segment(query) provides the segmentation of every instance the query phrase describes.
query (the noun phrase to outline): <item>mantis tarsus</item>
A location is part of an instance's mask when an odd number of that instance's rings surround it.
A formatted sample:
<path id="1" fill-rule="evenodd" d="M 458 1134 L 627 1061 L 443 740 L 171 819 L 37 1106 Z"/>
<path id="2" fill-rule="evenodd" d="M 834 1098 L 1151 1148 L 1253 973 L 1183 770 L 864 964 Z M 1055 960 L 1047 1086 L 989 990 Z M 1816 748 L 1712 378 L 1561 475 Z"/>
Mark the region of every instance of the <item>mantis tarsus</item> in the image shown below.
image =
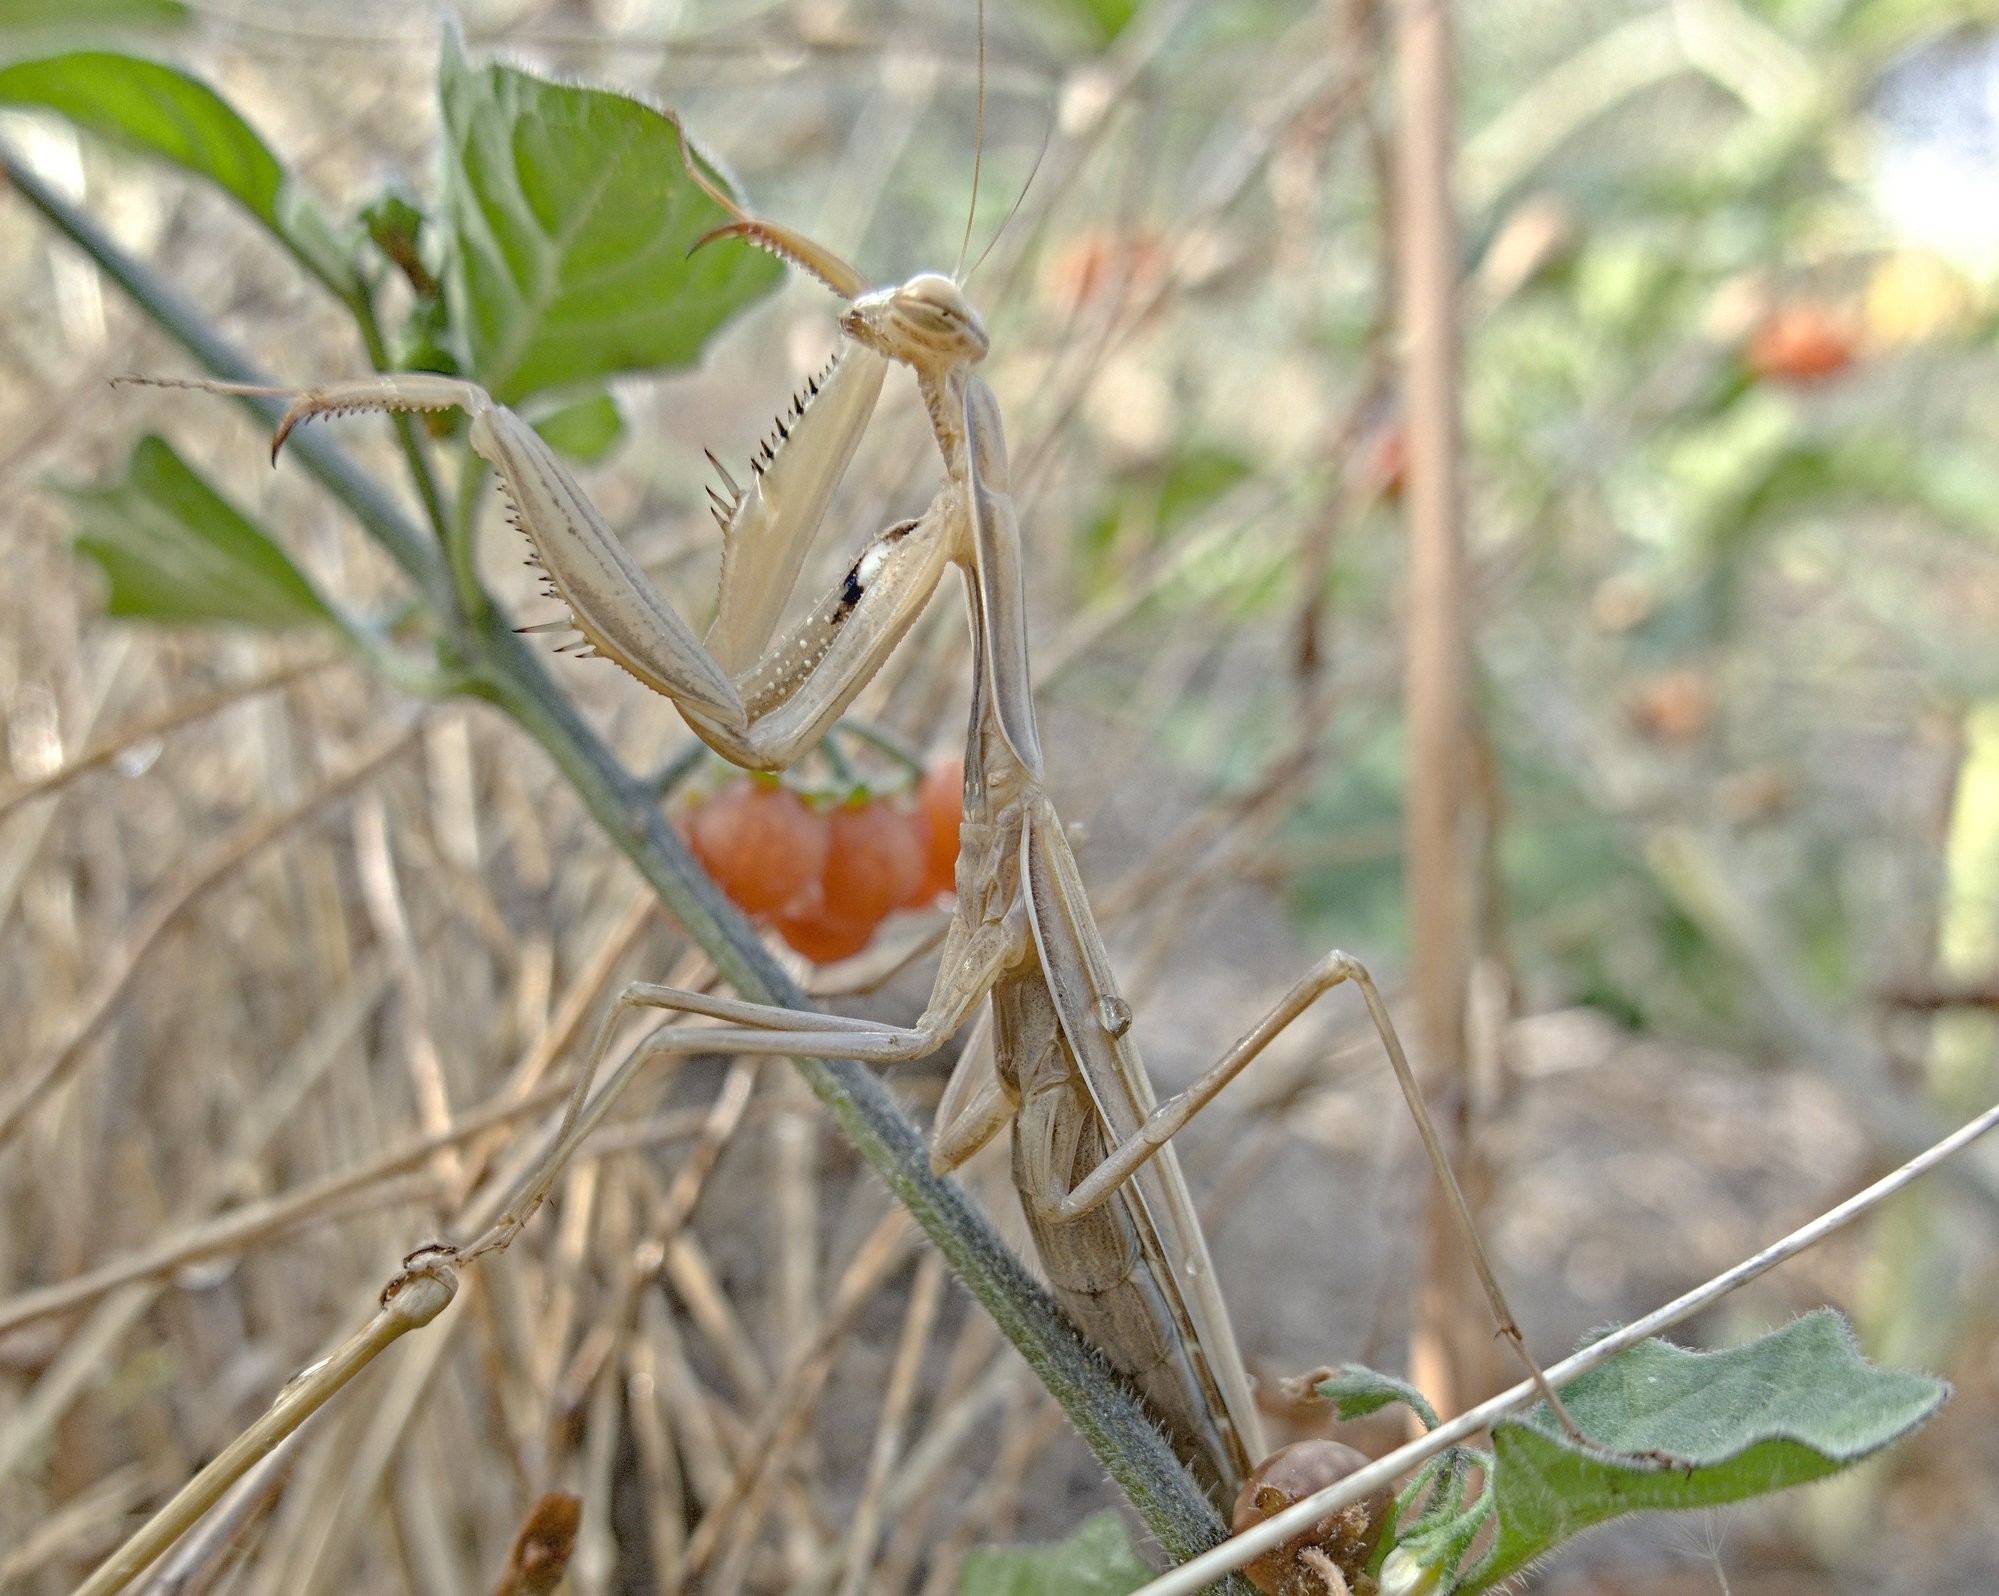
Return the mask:
<path id="1" fill-rule="evenodd" d="M 743 238 L 810 272 L 846 301 L 841 354 L 792 406 L 742 488 L 726 474 L 715 500 L 725 539 L 717 619 L 704 642 L 662 601 L 550 448 L 520 418 L 465 380 L 397 373 L 315 388 L 296 396 L 273 445 L 309 418 L 363 409 L 465 410 L 473 449 L 496 468 L 518 524 L 586 645 L 675 701 L 697 734 L 726 759 L 753 769 L 781 770 L 809 750 L 896 648 L 951 563 L 965 576 L 974 663 L 957 898 L 929 1002 L 912 1026 L 898 1027 L 643 984 L 628 987 L 604 1021 L 550 1153 L 511 1194 L 497 1223 L 452 1243 L 459 1262 L 505 1247 L 539 1206 L 570 1155 L 636 1072 L 658 1058 L 696 1053 L 812 1054 L 886 1063 L 932 1054 L 992 998 L 995 1077 L 954 1087 L 933 1158 L 940 1171 L 956 1168 L 1011 1121 L 1015 1179 L 1051 1285 L 1080 1330 L 1140 1389 L 1209 1493 L 1225 1503 L 1265 1449 L 1258 1414 L 1171 1137 L 1327 989 L 1351 980 L 1360 990 L 1451 1195 L 1506 1335 L 1519 1345 L 1372 979 L 1345 953 L 1328 954 L 1194 1086 L 1163 1105 L 1155 1102 L 1062 824 L 1046 792 L 1030 680 L 1020 548 L 998 402 L 974 369 L 990 348 L 984 325 L 955 280 L 931 273 L 871 292 L 857 270 L 799 233 L 743 213 L 688 160 L 688 169 L 736 219 L 713 235 Z M 942 456 L 945 481 L 925 513 L 884 530 L 795 626 L 778 627 L 830 498 L 866 428 L 891 361 L 913 370 Z M 589 1091 L 620 1017 L 631 1007 L 659 1008 L 720 1022 L 656 1031 L 593 1098 Z"/>

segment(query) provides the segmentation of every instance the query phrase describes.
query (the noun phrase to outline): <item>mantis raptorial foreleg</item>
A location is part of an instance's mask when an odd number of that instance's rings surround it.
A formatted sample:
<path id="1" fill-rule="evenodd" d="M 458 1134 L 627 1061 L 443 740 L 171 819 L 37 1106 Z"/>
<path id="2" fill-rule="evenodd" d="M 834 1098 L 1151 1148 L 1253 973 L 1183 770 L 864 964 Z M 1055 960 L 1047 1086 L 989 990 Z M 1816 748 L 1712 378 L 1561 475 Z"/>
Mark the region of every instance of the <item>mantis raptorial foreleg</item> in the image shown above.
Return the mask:
<path id="1" fill-rule="evenodd" d="M 773 641 L 776 625 L 836 485 L 878 396 L 885 363 L 874 351 L 851 345 L 794 404 L 781 446 L 760 456 L 748 486 L 714 494 L 725 550 L 718 616 L 704 644 L 656 591 L 557 455 L 524 420 L 472 382 L 430 374 L 406 373 L 346 380 L 297 392 L 209 382 L 178 384 L 217 392 L 270 394 L 292 400 L 273 437 L 274 458 L 291 431 L 312 419 L 369 410 L 463 410 L 470 418 L 469 444 L 495 468 L 519 526 L 569 618 L 557 625 L 581 632 L 588 648 L 678 704 L 696 732 L 732 762 L 754 769 L 782 769 L 811 749 L 877 671 L 928 601 L 950 553 L 942 506 L 883 531 L 795 627 Z"/>

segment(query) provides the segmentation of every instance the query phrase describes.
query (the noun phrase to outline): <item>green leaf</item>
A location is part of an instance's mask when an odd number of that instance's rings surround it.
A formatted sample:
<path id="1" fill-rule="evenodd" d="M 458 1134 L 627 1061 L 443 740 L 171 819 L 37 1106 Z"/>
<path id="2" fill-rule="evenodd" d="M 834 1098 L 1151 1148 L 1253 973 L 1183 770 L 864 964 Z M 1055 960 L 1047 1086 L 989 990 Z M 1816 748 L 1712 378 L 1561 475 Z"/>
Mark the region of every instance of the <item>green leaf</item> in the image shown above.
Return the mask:
<path id="1" fill-rule="evenodd" d="M 731 218 L 685 174 L 674 123 L 636 100 L 608 91 L 551 83 L 507 66 L 468 67 L 454 33 L 447 31 L 439 65 L 445 136 L 445 224 L 454 244 L 445 289 L 471 375 L 505 403 L 532 393 L 621 371 L 686 365 L 725 320 L 778 285 L 783 267 L 764 253 L 740 244 L 718 244 L 688 257 L 698 237 Z"/>
<path id="2" fill-rule="evenodd" d="M 396 334 L 392 347 L 392 364 L 395 369 L 459 375 L 460 367 L 452 347 L 447 312 L 440 298 L 419 298 L 413 303 L 403 326 Z M 425 418 L 432 431 L 439 435 L 459 430 L 461 418 L 451 412 L 429 412 Z"/>
<path id="3" fill-rule="evenodd" d="M 602 458 L 614 448 L 624 435 L 623 418 L 613 397 L 607 392 L 600 391 L 565 404 L 532 419 L 534 428 L 550 446 L 575 459 L 591 463 Z"/>
<path id="4" fill-rule="evenodd" d="M 1048 1547 L 980 1547 L 970 1551 L 960 1575 L 959 1596 L 1124 1596 L 1155 1577 L 1133 1550 L 1122 1520 L 1115 1512 L 1103 1512 L 1088 1518 L 1067 1541 Z"/>
<path id="5" fill-rule="evenodd" d="M 171 623 L 241 623 L 273 629 L 338 620 L 303 575 L 268 536 L 218 494 L 157 436 L 146 436 L 135 447 L 123 481 L 106 488 L 64 490 L 77 525 L 76 550 L 100 564 L 109 580 L 108 614 Z"/>
<path id="6" fill-rule="evenodd" d="M 1630 1511 L 1716 1506 L 1824 1477 L 1877 1452 L 1924 1421 L 1947 1398 L 1948 1386 L 1927 1376 L 1873 1366 L 1862 1358 L 1842 1317 L 1823 1308 L 1745 1346 L 1714 1352 L 1686 1351 L 1659 1341 L 1646 1342 L 1565 1388 L 1562 1400 L 1600 1451 L 1579 1449 L 1544 1408 L 1495 1427 L 1493 1490 L 1501 1529 L 1486 1556 L 1461 1588 L 1478 1591 L 1504 1579 L 1579 1530 Z M 1638 1455 L 1664 1453 L 1670 1463 Z"/>
<path id="7" fill-rule="evenodd" d="M 414 198 L 399 187 L 385 191 L 360 210 L 358 219 L 373 244 L 401 271 L 419 298 L 428 299 L 438 296 L 440 288 L 419 246 L 428 221 Z"/>
<path id="8" fill-rule="evenodd" d="M 0 103 L 35 106 L 57 111 L 81 127 L 137 152 L 162 158 L 215 183 L 264 223 L 309 271 L 344 297 L 352 292 L 352 275 L 341 243 L 321 213 L 297 189 L 278 160 L 250 125 L 211 88 L 175 68 L 112 51 L 79 51 L 0 67 Z"/>
<path id="9" fill-rule="evenodd" d="M 14 35 L 104 33 L 116 31 L 160 31 L 184 27 L 191 14 L 182 0 L 5 0 L 0 6 L 0 39 Z"/>
<path id="10" fill-rule="evenodd" d="M 1440 1421 L 1435 1410 L 1419 1390 L 1407 1382 L 1356 1363 L 1343 1364 L 1333 1377 L 1316 1384 L 1316 1393 L 1335 1404 L 1339 1416 L 1344 1422 L 1366 1417 L 1393 1403 L 1400 1403 L 1411 1408 L 1422 1421 L 1426 1430 L 1435 1428 Z"/>
<path id="11" fill-rule="evenodd" d="M 1137 13 L 1139 0 L 1049 0 L 1049 8 L 1082 24 L 1091 38 L 1099 45 L 1106 45 L 1116 38 Z"/>
<path id="12" fill-rule="evenodd" d="M 1232 488 L 1255 474 L 1255 466 L 1241 455 L 1227 449 L 1197 444 L 1178 452 L 1169 463 L 1160 486 L 1158 516 L 1163 527 L 1177 524 L 1190 514 L 1203 508 Z"/>

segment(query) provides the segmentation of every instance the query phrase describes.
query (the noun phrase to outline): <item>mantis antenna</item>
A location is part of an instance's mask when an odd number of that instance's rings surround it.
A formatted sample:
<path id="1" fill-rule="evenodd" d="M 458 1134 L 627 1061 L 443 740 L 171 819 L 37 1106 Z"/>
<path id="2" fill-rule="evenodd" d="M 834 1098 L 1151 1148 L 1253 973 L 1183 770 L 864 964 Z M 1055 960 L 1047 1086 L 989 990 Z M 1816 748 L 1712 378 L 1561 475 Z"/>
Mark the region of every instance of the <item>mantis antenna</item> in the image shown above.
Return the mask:
<path id="1" fill-rule="evenodd" d="M 1042 141 L 1030 170 L 1007 213 L 987 244 L 964 277 L 963 283 L 967 285 L 986 260 L 1022 206 L 1049 148 L 1054 125 L 1052 116 L 1044 123 Z"/>
<path id="2" fill-rule="evenodd" d="M 977 0 L 977 78 L 974 165 L 970 204 L 958 258 L 954 267 L 953 280 L 962 283 L 965 279 L 964 265 L 975 219 L 982 161 L 986 79 L 986 52 L 984 0 Z"/>

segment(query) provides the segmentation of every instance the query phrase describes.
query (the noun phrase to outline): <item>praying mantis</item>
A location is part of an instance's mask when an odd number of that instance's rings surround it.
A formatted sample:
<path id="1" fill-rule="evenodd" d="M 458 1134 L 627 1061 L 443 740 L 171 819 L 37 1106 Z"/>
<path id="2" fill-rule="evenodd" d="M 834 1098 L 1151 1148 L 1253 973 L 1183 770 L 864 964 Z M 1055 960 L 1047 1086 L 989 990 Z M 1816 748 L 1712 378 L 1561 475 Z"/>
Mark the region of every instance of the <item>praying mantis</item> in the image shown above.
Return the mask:
<path id="1" fill-rule="evenodd" d="M 895 650 L 952 565 L 964 578 L 973 660 L 957 894 L 928 1003 L 912 1025 L 893 1026 L 637 982 L 606 1014 L 548 1155 L 518 1183 L 495 1222 L 447 1245 L 460 1264 L 506 1247 L 542 1204 L 569 1158 L 636 1073 L 658 1060 L 699 1054 L 820 1055 L 888 1065 L 934 1054 L 991 1001 L 994 1071 L 970 1076 L 983 1056 L 971 1048 L 946 1096 L 932 1158 L 940 1174 L 956 1168 L 1011 1124 L 1015 1182 L 1051 1288 L 1077 1327 L 1139 1391 L 1202 1486 L 1225 1506 L 1266 1450 L 1259 1414 L 1172 1137 L 1324 993 L 1346 982 L 1358 988 L 1400 1080 L 1509 1340 L 1520 1346 L 1378 991 L 1363 965 L 1340 951 L 1324 956 L 1191 1087 L 1162 1105 L 1151 1090 L 1064 825 L 1048 794 L 1032 692 L 1020 539 L 999 402 L 977 371 L 991 339 L 958 280 L 931 272 L 873 291 L 856 268 L 797 231 L 751 215 L 705 177 L 682 138 L 688 171 L 734 219 L 701 241 L 743 240 L 811 274 L 844 302 L 841 352 L 792 404 L 742 486 L 725 472 L 714 502 L 725 534 L 716 621 L 702 640 L 659 595 L 559 459 L 523 420 L 467 380 L 413 372 L 336 382 L 297 393 L 278 427 L 272 453 L 306 420 L 361 410 L 463 410 L 472 449 L 491 464 L 566 620 L 527 630 L 574 627 L 584 644 L 670 700 L 709 748 L 744 768 L 779 771 L 807 754 Z M 832 496 L 868 424 L 891 364 L 912 371 L 941 457 L 944 481 L 924 514 L 883 530 L 798 622 L 780 625 Z M 620 1018 L 639 1007 L 716 1022 L 658 1029 L 592 1094 Z"/>

